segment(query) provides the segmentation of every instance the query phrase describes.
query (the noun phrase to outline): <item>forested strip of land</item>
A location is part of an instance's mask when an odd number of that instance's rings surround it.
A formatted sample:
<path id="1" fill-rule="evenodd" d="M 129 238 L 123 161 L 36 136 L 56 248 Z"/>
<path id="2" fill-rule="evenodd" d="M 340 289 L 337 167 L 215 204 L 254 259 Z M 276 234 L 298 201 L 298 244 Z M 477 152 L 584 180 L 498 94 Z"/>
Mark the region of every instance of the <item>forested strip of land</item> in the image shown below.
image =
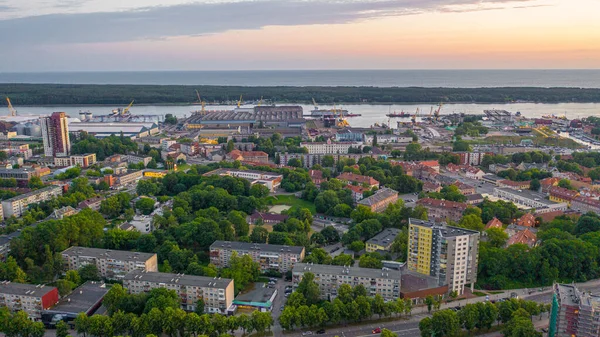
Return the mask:
<path id="1" fill-rule="evenodd" d="M 133 99 L 139 104 L 189 104 L 197 101 L 196 90 L 198 90 L 206 102 L 217 103 L 237 100 L 242 94 L 245 101 L 257 101 L 263 98 L 268 101 L 282 103 L 290 102 L 297 103 L 310 103 L 313 97 L 320 104 L 343 103 L 497 103 L 522 102 L 554 103 L 565 102 L 600 102 L 600 89 L 515 87 L 495 88 L 452 88 L 390 87 L 386 88 L 374 87 L 258 87 L 232 86 L 188 86 L 166 85 L 74 85 L 52 84 L 0 84 L 0 97 L 8 96 L 15 106 L 24 105 L 102 105 L 126 105 Z"/>

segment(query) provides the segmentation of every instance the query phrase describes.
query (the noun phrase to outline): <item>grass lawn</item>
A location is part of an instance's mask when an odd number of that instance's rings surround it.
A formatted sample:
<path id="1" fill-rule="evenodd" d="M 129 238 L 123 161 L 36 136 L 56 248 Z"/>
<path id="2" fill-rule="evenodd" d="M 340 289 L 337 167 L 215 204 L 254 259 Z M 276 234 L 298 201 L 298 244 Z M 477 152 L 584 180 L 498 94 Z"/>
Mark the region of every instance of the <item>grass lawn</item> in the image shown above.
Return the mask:
<path id="1" fill-rule="evenodd" d="M 474 295 L 481 297 L 482 296 L 486 296 L 486 294 L 482 292 L 476 291 L 474 291 L 473 294 Z"/>
<path id="2" fill-rule="evenodd" d="M 184 171 L 190 169 L 191 166 L 188 164 L 184 164 L 182 165 L 177 165 L 177 171 Z"/>
<path id="3" fill-rule="evenodd" d="M 316 214 L 316 210 L 314 204 L 310 202 L 300 199 L 293 195 L 278 195 L 276 196 L 271 196 L 267 198 L 267 203 L 270 205 L 281 205 L 296 206 L 309 209 L 313 215 Z"/>

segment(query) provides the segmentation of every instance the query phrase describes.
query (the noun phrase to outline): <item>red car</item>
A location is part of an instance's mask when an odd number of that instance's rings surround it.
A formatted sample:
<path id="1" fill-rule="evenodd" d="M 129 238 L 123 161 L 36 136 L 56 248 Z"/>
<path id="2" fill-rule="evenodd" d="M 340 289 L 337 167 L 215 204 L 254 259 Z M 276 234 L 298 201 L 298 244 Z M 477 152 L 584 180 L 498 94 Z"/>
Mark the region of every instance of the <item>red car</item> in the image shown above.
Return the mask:
<path id="1" fill-rule="evenodd" d="M 377 327 L 379 328 L 377 328 L 373 330 L 372 329 L 372 334 L 373 334 L 381 333 L 381 328 Z"/>

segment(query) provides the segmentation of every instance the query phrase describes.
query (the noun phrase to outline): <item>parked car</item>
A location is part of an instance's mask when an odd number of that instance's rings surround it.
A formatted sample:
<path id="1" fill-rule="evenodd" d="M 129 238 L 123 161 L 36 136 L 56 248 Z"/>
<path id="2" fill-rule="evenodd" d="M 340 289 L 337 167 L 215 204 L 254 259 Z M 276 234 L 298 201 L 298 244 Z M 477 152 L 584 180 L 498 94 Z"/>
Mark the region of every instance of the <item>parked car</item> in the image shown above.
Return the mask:
<path id="1" fill-rule="evenodd" d="M 304 336 L 313 335 L 312 331 L 304 331 L 306 332 L 302 332 L 302 336 Z"/>
<path id="2" fill-rule="evenodd" d="M 325 334 L 325 329 L 321 329 L 317 331 L 316 330 L 316 334 Z"/>
<path id="3" fill-rule="evenodd" d="M 382 333 L 381 332 L 381 328 L 377 327 L 379 328 L 376 328 L 372 330 L 372 334 Z"/>

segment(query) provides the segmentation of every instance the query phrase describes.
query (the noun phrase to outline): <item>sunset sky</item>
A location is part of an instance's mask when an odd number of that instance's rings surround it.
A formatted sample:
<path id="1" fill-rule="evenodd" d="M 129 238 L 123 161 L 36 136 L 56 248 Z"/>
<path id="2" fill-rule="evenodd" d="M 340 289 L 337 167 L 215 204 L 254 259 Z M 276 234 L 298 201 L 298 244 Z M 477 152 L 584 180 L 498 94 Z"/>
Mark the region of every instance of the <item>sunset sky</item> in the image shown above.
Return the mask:
<path id="1" fill-rule="evenodd" d="M 539 69 L 600 68 L 600 0 L 258 0 L 205 0 L 199 1 L 173 0 L 0 0 L 0 72 L 37 71 L 171 70 L 298 69 L 508 69 L 531 68 Z"/>

